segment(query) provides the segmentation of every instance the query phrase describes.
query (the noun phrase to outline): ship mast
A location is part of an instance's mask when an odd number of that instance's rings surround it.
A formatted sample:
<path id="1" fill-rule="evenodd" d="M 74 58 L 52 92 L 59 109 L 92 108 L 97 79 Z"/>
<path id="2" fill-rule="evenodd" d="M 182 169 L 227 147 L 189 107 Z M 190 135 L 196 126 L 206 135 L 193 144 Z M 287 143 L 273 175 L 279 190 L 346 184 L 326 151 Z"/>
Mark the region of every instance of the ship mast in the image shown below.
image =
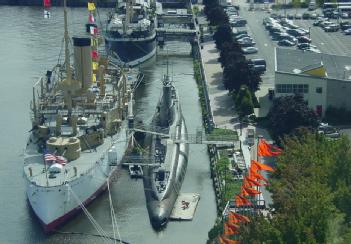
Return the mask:
<path id="1" fill-rule="evenodd" d="M 67 15 L 67 0 L 64 0 L 64 33 L 65 51 L 65 61 L 67 77 L 66 76 L 67 81 L 71 81 L 72 76 L 72 72 L 70 66 L 70 61 L 69 44 L 68 26 Z"/>
<path id="2" fill-rule="evenodd" d="M 133 0 L 126 0 L 126 7 L 125 5 L 126 12 L 124 24 L 123 29 L 125 35 L 127 30 L 127 29 L 130 23 L 132 16 L 133 12 L 132 14 L 133 9 L 132 11 L 133 5 Z"/>

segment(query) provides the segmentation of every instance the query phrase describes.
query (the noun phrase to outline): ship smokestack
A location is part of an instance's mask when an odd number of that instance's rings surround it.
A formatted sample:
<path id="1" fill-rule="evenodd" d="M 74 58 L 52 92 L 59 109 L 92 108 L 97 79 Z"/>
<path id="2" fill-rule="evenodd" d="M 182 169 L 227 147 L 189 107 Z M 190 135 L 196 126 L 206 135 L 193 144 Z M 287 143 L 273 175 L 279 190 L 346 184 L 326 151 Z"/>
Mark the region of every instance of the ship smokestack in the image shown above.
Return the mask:
<path id="1" fill-rule="evenodd" d="M 76 74 L 76 78 L 80 83 L 81 81 L 81 86 L 83 90 L 87 90 L 91 86 L 92 82 L 92 68 L 91 47 L 91 39 L 89 38 L 83 38 L 73 37 L 74 49 L 74 62 Z"/>

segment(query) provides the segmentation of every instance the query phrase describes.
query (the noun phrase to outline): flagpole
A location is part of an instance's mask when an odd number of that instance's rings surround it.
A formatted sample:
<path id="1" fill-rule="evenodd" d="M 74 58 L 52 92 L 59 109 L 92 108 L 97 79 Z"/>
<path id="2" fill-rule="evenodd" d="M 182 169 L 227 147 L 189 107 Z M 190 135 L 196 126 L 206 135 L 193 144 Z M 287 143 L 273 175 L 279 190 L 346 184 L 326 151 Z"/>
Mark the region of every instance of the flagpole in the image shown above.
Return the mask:
<path id="1" fill-rule="evenodd" d="M 258 151 L 260 140 L 262 137 L 262 135 L 258 135 L 257 138 L 256 154 L 256 161 L 259 162 L 259 156 Z M 258 205 L 260 202 L 260 194 L 258 194 Z M 257 190 L 260 191 L 259 186 L 257 186 Z M 262 195 L 262 192 L 261 193 Z"/>
<path id="2" fill-rule="evenodd" d="M 47 163 L 45 157 L 45 151 L 43 156 L 45 167 L 46 181 L 46 183 L 47 187 L 49 185 L 48 182 L 48 176 L 47 171 L 48 171 L 47 167 Z"/>

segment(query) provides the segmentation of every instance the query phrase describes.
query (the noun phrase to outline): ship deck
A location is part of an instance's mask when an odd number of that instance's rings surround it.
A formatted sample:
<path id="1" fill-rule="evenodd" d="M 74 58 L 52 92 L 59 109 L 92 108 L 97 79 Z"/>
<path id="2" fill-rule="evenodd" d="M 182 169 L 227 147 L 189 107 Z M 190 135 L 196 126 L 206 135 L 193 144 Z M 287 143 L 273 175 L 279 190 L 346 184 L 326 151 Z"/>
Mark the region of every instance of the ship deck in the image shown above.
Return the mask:
<path id="1" fill-rule="evenodd" d="M 117 155 L 119 161 L 125 152 L 127 140 L 125 131 L 123 128 L 121 131 L 112 137 L 107 137 L 102 145 L 99 146 L 94 149 L 83 151 L 78 159 L 72 161 L 68 163 L 62 168 L 61 172 L 54 174 L 57 177 L 53 178 L 49 178 L 49 173 L 47 173 L 46 169 L 50 165 L 45 165 L 43 158 L 43 154 L 27 154 L 25 158 L 24 173 L 29 181 L 38 186 L 48 187 L 52 187 L 65 184 L 65 182 L 71 182 L 88 173 L 92 170 L 98 170 L 97 164 L 103 162 L 107 156 L 107 152 L 111 146 L 113 142 L 118 154 Z M 32 176 L 30 176 L 30 172 L 29 167 L 32 171 Z M 74 166 L 77 170 L 77 173 L 75 174 Z M 37 146 L 33 143 L 33 147 Z M 103 179 L 96 179 L 99 180 L 105 180 Z"/>

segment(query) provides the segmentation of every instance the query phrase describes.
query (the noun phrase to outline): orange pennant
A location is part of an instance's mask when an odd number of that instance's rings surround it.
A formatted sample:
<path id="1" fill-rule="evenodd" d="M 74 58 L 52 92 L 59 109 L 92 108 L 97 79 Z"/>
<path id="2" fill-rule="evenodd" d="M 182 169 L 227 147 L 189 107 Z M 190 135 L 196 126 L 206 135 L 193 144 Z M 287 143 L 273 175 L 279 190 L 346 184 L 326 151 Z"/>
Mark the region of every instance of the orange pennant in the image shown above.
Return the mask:
<path id="1" fill-rule="evenodd" d="M 252 188 L 244 188 L 244 189 L 248 195 L 253 196 L 261 194 L 261 192 Z"/>
<path id="2" fill-rule="evenodd" d="M 247 185 L 252 186 L 264 186 L 266 185 L 261 183 L 257 181 L 256 182 L 256 178 L 250 178 L 249 176 L 245 176 L 244 181 L 245 181 Z"/>
<path id="3" fill-rule="evenodd" d="M 249 177 L 252 178 L 258 179 L 266 182 L 267 184 L 268 182 L 268 180 L 255 170 L 254 167 L 250 167 L 249 173 Z"/>
<path id="4" fill-rule="evenodd" d="M 236 235 L 240 233 L 235 229 L 229 227 L 227 223 L 224 223 L 224 234 L 227 235 Z"/>
<path id="5" fill-rule="evenodd" d="M 249 200 L 244 197 L 240 195 L 236 195 L 238 196 L 235 196 L 235 200 L 236 206 L 240 207 L 241 206 L 251 206 L 253 205 Z"/>
<path id="6" fill-rule="evenodd" d="M 239 220 L 241 221 L 239 222 L 250 222 L 250 219 L 246 216 L 230 211 L 229 213 L 230 215 L 228 216 L 233 216 L 233 217 L 238 219 Z"/>
<path id="7" fill-rule="evenodd" d="M 282 153 L 282 149 L 279 149 L 281 148 L 269 144 L 263 139 L 261 139 L 258 146 L 258 155 L 261 156 L 268 156 L 266 157 L 274 156 L 278 155 Z"/>
<path id="8" fill-rule="evenodd" d="M 251 160 L 251 165 L 253 165 L 259 170 L 271 171 L 274 172 L 274 169 L 271 167 L 265 164 L 260 163 L 254 160 Z"/>
<path id="9" fill-rule="evenodd" d="M 219 239 L 219 243 L 222 244 L 238 244 L 239 242 L 235 240 L 231 240 L 223 236 L 220 236 Z"/>

